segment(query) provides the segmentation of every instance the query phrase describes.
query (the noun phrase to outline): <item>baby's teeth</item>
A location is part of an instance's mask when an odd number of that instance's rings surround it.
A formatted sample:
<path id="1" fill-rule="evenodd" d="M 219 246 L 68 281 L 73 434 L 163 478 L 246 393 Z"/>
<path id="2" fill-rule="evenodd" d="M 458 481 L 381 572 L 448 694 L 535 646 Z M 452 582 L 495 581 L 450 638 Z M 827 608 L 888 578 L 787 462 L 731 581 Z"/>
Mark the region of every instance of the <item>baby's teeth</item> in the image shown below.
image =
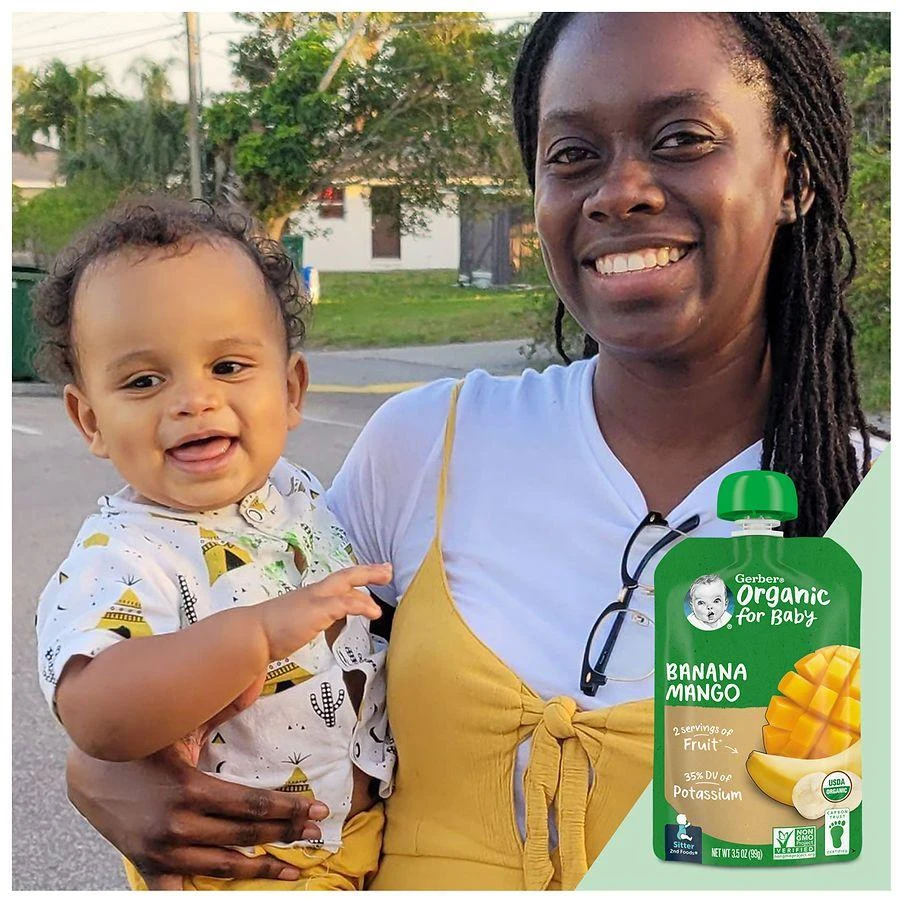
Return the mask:
<path id="1" fill-rule="evenodd" d="M 668 264 L 670 260 L 670 253 L 669 248 L 664 247 L 656 251 L 656 264 L 659 266 L 664 266 Z"/>

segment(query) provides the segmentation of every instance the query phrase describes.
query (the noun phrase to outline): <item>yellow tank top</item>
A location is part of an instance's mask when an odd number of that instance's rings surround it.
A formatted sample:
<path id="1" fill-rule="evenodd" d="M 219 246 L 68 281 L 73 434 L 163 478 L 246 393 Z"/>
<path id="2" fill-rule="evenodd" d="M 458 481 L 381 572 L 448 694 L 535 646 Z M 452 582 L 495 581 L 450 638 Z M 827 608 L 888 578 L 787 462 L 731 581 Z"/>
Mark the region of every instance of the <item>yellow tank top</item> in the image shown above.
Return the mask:
<path id="1" fill-rule="evenodd" d="M 447 580 L 441 549 L 441 530 L 460 383 L 453 391 L 446 427 L 437 501 L 435 536 L 395 615 L 387 663 L 389 712 L 398 753 L 395 789 L 388 803 L 381 868 L 370 886 L 374 890 L 433 889 L 574 889 L 649 782 L 652 762 L 652 700 L 638 701 L 593 711 L 579 711 L 573 698 L 561 696 L 545 702 L 514 674 L 469 628 L 458 613 Z M 525 777 L 526 839 L 521 841 L 514 806 L 514 769 L 518 745 L 530 737 L 533 745 Z M 548 819 L 552 813 L 558 830 L 558 848 L 550 851 Z M 578 660 L 561 660 L 559 664 L 577 667 Z"/>

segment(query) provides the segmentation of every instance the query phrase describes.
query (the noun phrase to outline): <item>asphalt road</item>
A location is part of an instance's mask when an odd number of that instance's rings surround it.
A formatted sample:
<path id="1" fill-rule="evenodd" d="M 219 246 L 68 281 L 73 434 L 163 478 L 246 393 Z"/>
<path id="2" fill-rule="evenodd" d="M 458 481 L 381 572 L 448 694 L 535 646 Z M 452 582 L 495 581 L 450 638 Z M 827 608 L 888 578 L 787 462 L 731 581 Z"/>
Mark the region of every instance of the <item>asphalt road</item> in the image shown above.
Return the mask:
<path id="1" fill-rule="evenodd" d="M 84 517 L 96 508 L 97 497 L 120 488 L 121 482 L 110 465 L 91 456 L 66 416 L 59 397 L 14 394 L 12 401 L 13 517 L 12 629 L 12 888 L 18 890 L 112 890 L 126 888 L 117 852 L 74 811 L 65 797 L 64 768 L 67 739 L 49 711 L 38 687 L 34 630 L 36 598 L 68 549 Z M 319 387 L 308 395 L 303 426 L 291 434 L 285 456 L 301 463 L 328 485 L 365 422 L 390 393 L 366 393 L 366 385 L 425 381 L 482 366 L 499 374 L 515 374 L 527 365 L 516 351 L 518 341 L 494 344 L 308 355 L 313 383 Z"/>

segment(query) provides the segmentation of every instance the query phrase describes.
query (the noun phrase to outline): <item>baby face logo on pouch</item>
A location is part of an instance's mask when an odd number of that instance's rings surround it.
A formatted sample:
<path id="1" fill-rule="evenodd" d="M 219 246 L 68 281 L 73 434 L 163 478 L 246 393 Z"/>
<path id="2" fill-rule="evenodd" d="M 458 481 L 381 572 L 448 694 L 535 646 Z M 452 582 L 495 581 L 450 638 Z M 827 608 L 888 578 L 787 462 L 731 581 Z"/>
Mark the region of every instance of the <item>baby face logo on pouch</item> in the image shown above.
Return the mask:
<path id="1" fill-rule="evenodd" d="M 689 623 L 698 630 L 713 631 L 718 630 L 728 625 L 734 611 L 734 596 L 721 577 L 713 573 L 700 576 L 692 584 L 684 601 L 685 614 Z"/>

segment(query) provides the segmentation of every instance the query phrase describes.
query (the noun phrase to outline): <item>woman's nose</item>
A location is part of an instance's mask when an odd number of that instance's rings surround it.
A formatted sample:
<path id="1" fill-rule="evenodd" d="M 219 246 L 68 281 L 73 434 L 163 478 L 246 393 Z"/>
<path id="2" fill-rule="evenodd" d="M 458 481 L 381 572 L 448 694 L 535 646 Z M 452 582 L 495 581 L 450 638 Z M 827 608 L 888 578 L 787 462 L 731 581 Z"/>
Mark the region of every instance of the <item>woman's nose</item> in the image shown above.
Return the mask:
<path id="1" fill-rule="evenodd" d="M 599 179 L 583 202 L 583 212 L 586 217 L 597 220 L 604 219 L 625 219 L 637 213 L 656 214 L 665 208 L 665 194 L 654 178 L 648 162 L 618 153 L 599 175 Z"/>

